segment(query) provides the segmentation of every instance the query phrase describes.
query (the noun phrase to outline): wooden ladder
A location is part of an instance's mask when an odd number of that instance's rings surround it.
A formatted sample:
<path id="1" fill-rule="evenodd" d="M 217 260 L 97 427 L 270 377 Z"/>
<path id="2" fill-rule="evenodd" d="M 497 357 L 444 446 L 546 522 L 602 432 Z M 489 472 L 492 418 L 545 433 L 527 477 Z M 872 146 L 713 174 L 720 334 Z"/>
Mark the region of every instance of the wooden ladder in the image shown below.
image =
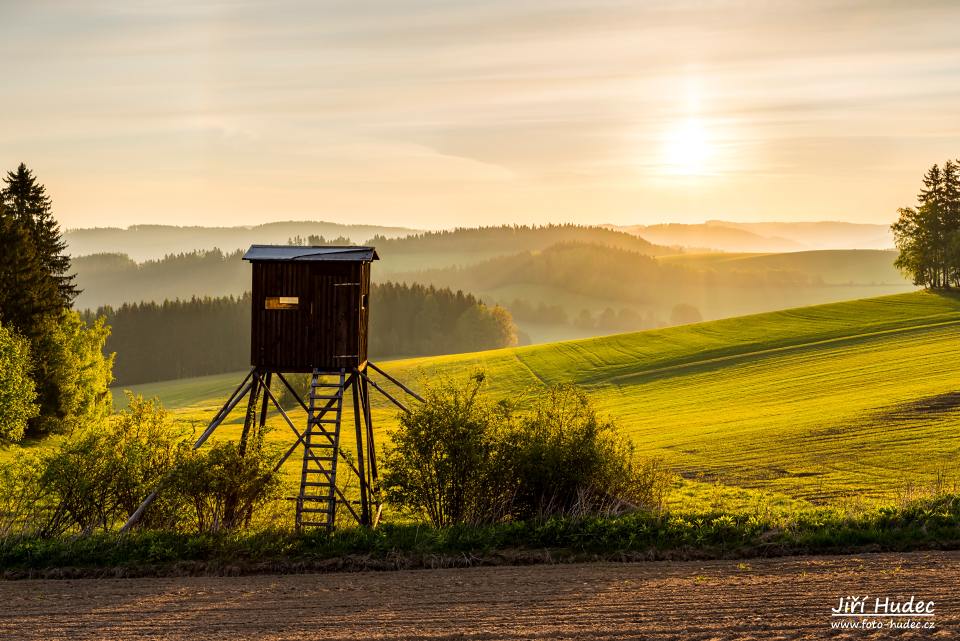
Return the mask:
<path id="1" fill-rule="evenodd" d="M 309 408 L 306 431 L 303 438 L 303 460 L 300 490 L 297 500 L 296 525 L 298 529 L 306 527 L 324 527 L 332 530 L 335 524 L 337 487 L 336 482 L 337 460 L 339 455 L 341 419 L 346 375 L 342 368 L 339 373 L 339 382 L 325 382 L 324 374 L 317 370 L 312 374 L 309 402 Z"/>

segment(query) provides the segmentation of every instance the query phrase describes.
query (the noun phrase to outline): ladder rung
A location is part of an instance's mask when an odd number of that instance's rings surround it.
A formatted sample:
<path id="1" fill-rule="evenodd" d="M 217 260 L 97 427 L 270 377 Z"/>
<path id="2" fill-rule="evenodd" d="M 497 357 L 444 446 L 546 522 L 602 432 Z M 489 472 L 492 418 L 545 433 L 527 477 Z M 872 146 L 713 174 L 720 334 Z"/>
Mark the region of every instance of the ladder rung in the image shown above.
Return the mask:
<path id="1" fill-rule="evenodd" d="M 310 423 L 315 424 L 335 424 L 340 423 L 340 419 L 326 419 L 312 418 L 309 419 Z"/>
<path id="2" fill-rule="evenodd" d="M 298 497 L 297 496 L 298 500 L 304 501 L 325 502 L 331 502 L 334 500 L 328 496 L 322 496 L 304 495 Z"/>
<path id="3" fill-rule="evenodd" d="M 329 478 L 333 473 L 334 471 L 321 468 L 307 468 L 305 471 L 306 474 L 322 474 Z"/>
<path id="4" fill-rule="evenodd" d="M 330 523 L 312 522 L 301 521 L 300 524 L 301 527 L 305 526 L 312 527 L 325 527 L 329 528 L 331 525 Z"/>
<path id="5" fill-rule="evenodd" d="M 307 461 L 318 462 L 331 462 L 335 460 L 335 457 L 317 457 L 308 455 L 304 457 Z"/>
<path id="6" fill-rule="evenodd" d="M 308 397 L 315 400 L 331 400 L 343 398 L 341 394 L 329 395 L 316 395 L 312 394 Z"/>
<path id="7" fill-rule="evenodd" d="M 342 388 L 344 384 L 340 383 L 312 383 L 311 386 L 313 388 Z"/>
<path id="8" fill-rule="evenodd" d="M 334 444 L 331 442 L 319 442 L 308 446 L 312 449 L 329 449 L 334 447 Z M 319 436 L 324 435 L 321 433 L 313 433 L 312 436 Z"/>

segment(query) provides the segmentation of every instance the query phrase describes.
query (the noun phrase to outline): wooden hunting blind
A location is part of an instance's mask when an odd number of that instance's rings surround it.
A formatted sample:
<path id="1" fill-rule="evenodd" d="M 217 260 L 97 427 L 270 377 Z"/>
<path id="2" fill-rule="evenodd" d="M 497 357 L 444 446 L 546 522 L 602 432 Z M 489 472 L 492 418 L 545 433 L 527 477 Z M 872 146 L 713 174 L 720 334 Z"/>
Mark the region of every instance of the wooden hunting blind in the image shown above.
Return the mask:
<path id="1" fill-rule="evenodd" d="M 296 439 L 274 467 L 277 472 L 298 448 L 302 454 L 299 493 L 295 497 L 297 527 L 334 527 L 339 507 L 362 525 L 375 526 L 382 510 L 369 393 L 370 386 L 404 411 L 408 409 L 384 388 L 388 382 L 421 402 L 421 397 L 367 359 L 371 263 L 379 258 L 374 247 L 326 246 L 317 247 L 253 245 L 242 258 L 252 264 L 251 369 L 193 446 L 199 449 L 244 398 L 248 399 L 239 450 L 245 456 L 249 444 L 261 441 L 250 437 L 263 431 L 271 404 L 282 417 Z M 356 441 L 356 457 L 348 456 L 340 447 L 341 428 L 348 391 L 351 401 Z M 306 414 L 306 426 L 299 431 L 271 388 L 279 383 Z M 283 374 L 311 373 L 307 396 L 300 395 Z M 163 487 L 153 491 L 130 517 L 123 529 L 133 527 Z M 338 467 L 345 464 L 357 480 L 356 486 L 338 482 Z M 371 377 L 374 372 L 385 379 L 378 383 Z"/>
<path id="2" fill-rule="evenodd" d="M 311 372 L 315 369 L 330 371 L 356 367 L 367 360 L 370 281 L 371 262 L 379 258 L 373 247 L 310 247 L 253 245 L 243 258 L 252 264 L 252 296 L 251 365 L 287 372 Z"/>

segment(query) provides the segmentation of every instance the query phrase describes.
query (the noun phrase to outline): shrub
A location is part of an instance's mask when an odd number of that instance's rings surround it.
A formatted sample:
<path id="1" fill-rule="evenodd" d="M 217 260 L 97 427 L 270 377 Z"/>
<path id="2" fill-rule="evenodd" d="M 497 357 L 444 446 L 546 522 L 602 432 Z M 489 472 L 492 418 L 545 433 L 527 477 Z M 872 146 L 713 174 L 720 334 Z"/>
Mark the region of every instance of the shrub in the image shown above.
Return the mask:
<path id="1" fill-rule="evenodd" d="M 632 443 L 620 435 L 614 422 L 599 415 L 584 392 L 571 384 L 552 387 L 537 399 L 532 410 L 520 416 L 509 432 L 510 464 L 515 486 L 511 512 L 515 518 L 525 519 L 555 515 L 577 515 L 620 512 L 639 507 L 660 508 L 670 476 L 657 458 L 640 463 L 636 458 Z"/>
<path id="2" fill-rule="evenodd" d="M 289 411 L 299 408 L 300 404 L 295 396 L 291 394 L 290 389 L 277 378 L 271 385 L 272 390 L 280 405 L 285 411 Z M 312 378 L 310 374 L 296 374 L 294 375 L 288 375 L 284 377 L 290 386 L 304 403 L 309 404 L 309 395 L 311 391 L 311 380 Z"/>
<path id="3" fill-rule="evenodd" d="M 498 475 L 501 460 L 500 441 L 497 436 L 497 410 L 478 396 L 484 380 L 483 373 L 475 373 L 464 383 L 446 380 L 425 389 L 425 402 L 410 413 L 399 415 L 400 426 L 392 435 L 392 443 L 385 451 L 383 486 L 389 501 L 426 517 L 437 528 L 457 523 L 479 523 L 496 521 L 507 511 L 504 489 L 510 485 L 502 483 Z"/>
<path id="4" fill-rule="evenodd" d="M 619 435 L 616 424 L 600 417 L 583 392 L 570 385 L 551 388 L 536 401 L 531 411 L 514 411 L 506 401 L 494 405 L 479 396 L 484 374 L 476 373 L 465 384 L 448 380 L 426 389 L 426 403 L 399 417 L 400 424 L 385 452 L 383 484 L 388 500 L 439 527 L 460 523 L 477 524 L 513 519 L 544 518 L 555 515 L 581 515 L 620 512 L 640 507 L 660 509 L 671 476 L 658 459 L 639 461 L 630 442 Z"/>
<path id="5" fill-rule="evenodd" d="M 0 468 L 0 534 L 30 534 L 43 538 L 72 533 L 87 534 L 98 530 L 107 531 L 120 527 L 153 490 L 160 489 L 157 498 L 144 513 L 137 527 L 146 529 L 213 531 L 248 526 L 255 510 L 275 496 L 280 483 L 270 464 L 276 454 L 254 447 L 241 456 L 235 443 L 216 443 L 200 451 L 191 450 L 187 429 L 175 423 L 159 403 L 130 395 L 129 409 L 76 431 L 56 448 Z"/>
<path id="6" fill-rule="evenodd" d="M 264 504 L 279 497 L 281 486 L 279 474 L 274 472 L 272 462 L 278 458 L 278 453 L 254 447 L 241 454 L 238 445 L 233 442 L 218 442 L 200 451 L 191 451 L 174 470 L 164 490 L 180 500 L 186 509 L 188 526 L 200 533 L 239 528 L 249 526 L 255 511 Z"/>
<path id="7" fill-rule="evenodd" d="M 108 530 L 125 519 L 174 467 L 188 449 L 185 431 L 177 429 L 166 412 L 157 402 L 131 397 L 128 410 L 81 429 L 58 446 L 37 457 L 25 459 L 3 470 L 3 485 L 0 489 L 7 516 L 6 530 L 32 531 L 39 536 L 55 536 L 70 531 L 91 532 L 97 529 Z M 162 497 L 145 516 L 150 526 L 168 526 L 177 520 L 177 505 L 167 497 Z"/>
<path id="8" fill-rule="evenodd" d="M 28 421 L 38 415 L 39 409 L 35 401 L 37 395 L 34 383 L 30 376 L 32 366 L 28 340 L 20 336 L 11 329 L 0 325 L 0 441 L 17 442 L 21 440 L 27 427 Z"/>

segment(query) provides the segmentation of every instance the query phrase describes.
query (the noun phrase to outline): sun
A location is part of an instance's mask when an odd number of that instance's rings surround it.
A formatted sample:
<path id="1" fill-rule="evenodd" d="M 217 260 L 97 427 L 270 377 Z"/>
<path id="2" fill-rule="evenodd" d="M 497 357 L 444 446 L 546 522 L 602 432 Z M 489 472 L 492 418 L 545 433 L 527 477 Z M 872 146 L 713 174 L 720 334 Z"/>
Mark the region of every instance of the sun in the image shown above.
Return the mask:
<path id="1" fill-rule="evenodd" d="M 665 173 L 682 176 L 695 176 L 709 173 L 709 165 L 713 154 L 713 150 L 708 129 L 703 120 L 697 117 L 690 117 L 675 123 L 667 129 L 663 137 L 662 164 Z"/>

